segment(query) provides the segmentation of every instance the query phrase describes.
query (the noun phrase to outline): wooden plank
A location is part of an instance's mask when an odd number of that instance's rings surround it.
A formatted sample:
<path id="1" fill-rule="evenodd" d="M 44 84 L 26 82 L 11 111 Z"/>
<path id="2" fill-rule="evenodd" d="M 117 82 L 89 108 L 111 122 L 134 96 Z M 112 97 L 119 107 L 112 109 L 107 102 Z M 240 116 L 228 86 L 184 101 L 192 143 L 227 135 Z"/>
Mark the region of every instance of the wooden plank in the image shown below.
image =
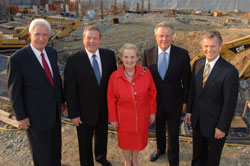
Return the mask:
<path id="1" fill-rule="evenodd" d="M 250 18 L 250 12 L 247 12 L 246 15 L 246 17 Z"/>
<path id="2" fill-rule="evenodd" d="M 220 11 L 215 11 L 211 13 L 213 14 L 212 15 L 215 17 L 222 16 L 222 12 Z"/>
<path id="3" fill-rule="evenodd" d="M 18 122 L 15 120 L 9 118 L 10 114 L 10 113 L 0 109 L 0 120 L 8 124 L 17 128 L 18 128 Z"/>
<path id="4" fill-rule="evenodd" d="M 11 103 L 9 98 L 7 97 L 0 96 L 0 101 L 3 102 L 10 104 Z"/>
<path id="5" fill-rule="evenodd" d="M 247 128 L 247 126 L 245 122 L 244 121 L 241 116 L 234 116 L 234 117 L 231 124 L 231 128 Z"/>
<path id="6" fill-rule="evenodd" d="M 0 25 L 0 28 L 7 29 L 14 29 L 14 26 L 2 25 Z"/>
<path id="7" fill-rule="evenodd" d="M 10 113 L 5 111 L 1 109 L 0 110 L 0 116 L 9 117 L 10 115 Z"/>
<path id="8" fill-rule="evenodd" d="M 0 120 L 8 124 L 17 128 L 18 128 L 18 122 L 15 120 L 13 120 L 9 118 L 4 116 L 0 116 Z"/>

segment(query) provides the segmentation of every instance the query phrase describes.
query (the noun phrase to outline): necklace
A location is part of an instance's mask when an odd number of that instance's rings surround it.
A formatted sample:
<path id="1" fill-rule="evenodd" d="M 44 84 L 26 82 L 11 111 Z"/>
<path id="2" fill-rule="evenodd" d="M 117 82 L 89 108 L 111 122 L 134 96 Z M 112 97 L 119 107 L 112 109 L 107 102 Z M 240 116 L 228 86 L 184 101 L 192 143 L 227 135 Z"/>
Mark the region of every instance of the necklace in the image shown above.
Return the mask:
<path id="1" fill-rule="evenodd" d="M 132 76 L 128 74 L 126 70 L 124 68 L 125 74 L 129 77 L 134 77 L 136 70 L 134 72 Z"/>

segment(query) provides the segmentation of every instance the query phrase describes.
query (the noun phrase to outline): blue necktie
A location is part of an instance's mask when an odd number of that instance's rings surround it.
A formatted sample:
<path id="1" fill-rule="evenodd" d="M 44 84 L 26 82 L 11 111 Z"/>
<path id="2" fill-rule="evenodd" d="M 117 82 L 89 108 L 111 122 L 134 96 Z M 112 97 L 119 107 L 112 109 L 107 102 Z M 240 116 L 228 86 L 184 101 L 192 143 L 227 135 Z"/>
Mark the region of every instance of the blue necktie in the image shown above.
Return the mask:
<path id="1" fill-rule="evenodd" d="M 98 63 L 96 59 L 96 55 L 94 53 L 92 56 L 93 60 L 92 59 L 93 69 L 95 73 L 95 75 L 99 86 L 100 84 L 101 78 L 100 71 Z"/>
<path id="2" fill-rule="evenodd" d="M 162 79 L 163 81 L 168 67 L 167 58 L 167 53 L 166 52 L 162 52 L 163 56 L 162 60 L 159 67 L 159 73 Z"/>

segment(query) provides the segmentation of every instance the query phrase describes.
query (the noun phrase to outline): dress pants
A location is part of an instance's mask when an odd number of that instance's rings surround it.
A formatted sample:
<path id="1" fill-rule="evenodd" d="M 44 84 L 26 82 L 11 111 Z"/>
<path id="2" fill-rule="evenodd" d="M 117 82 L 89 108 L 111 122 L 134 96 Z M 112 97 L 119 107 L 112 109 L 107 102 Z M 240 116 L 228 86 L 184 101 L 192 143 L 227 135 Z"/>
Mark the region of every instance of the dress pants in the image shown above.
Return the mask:
<path id="1" fill-rule="evenodd" d="M 96 126 L 89 126 L 85 124 L 81 124 L 77 127 L 77 131 L 79 147 L 80 161 L 81 166 L 94 166 L 93 156 L 92 145 L 93 135 L 94 137 L 94 144 L 95 160 L 97 161 L 101 161 L 106 160 L 107 150 L 107 138 L 108 126 L 108 122 L 104 122 L 99 118 L 98 122 L 97 122 Z"/>
<path id="2" fill-rule="evenodd" d="M 179 164 L 179 134 L 180 124 L 181 114 L 181 110 L 179 110 L 175 112 L 165 112 L 161 111 L 157 112 L 156 117 L 156 133 L 157 143 L 157 147 L 160 152 L 165 152 L 166 148 L 166 125 L 167 123 L 168 131 L 168 142 L 167 153 L 170 166 L 178 166 Z"/>
<path id="3" fill-rule="evenodd" d="M 61 146 L 62 142 L 61 137 L 61 123 L 58 117 L 53 128 L 45 130 L 41 130 L 36 128 L 32 128 L 32 125 L 27 131 L 27 133 L 31 150 L 32 155 L 34 164 L 34 166 L 60 166 L 61 164 Z"/>
<path id="4" fill-rule="evenodd" d="M 203 135 L 201 132 L 199 122 L 193 129 L 193 153 L 192 166 L 219 166 L 222 151 L 225 141 L 225 136 L 223 139 L 219 139 L 211 138 L 204 136 Z"/>

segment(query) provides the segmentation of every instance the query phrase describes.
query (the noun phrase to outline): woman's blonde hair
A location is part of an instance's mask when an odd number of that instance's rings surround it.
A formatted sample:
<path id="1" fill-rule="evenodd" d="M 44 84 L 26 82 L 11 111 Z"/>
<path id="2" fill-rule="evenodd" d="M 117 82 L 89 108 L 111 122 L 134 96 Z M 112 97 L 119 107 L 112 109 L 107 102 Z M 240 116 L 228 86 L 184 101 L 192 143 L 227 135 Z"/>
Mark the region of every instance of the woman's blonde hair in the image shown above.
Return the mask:
<path id="1" fill-rule="evenodd" d="M 130 49 L 135 50 L 136 54 L 137 57 L 141 56 L 140 55 L 139 51 L 136 45 L 131 43 L 126 43 L 126 45 L 125 43 L 119 51 L 119 58 L 121 59 L 123 55 L 124 50 L 126 49 Z"/>

